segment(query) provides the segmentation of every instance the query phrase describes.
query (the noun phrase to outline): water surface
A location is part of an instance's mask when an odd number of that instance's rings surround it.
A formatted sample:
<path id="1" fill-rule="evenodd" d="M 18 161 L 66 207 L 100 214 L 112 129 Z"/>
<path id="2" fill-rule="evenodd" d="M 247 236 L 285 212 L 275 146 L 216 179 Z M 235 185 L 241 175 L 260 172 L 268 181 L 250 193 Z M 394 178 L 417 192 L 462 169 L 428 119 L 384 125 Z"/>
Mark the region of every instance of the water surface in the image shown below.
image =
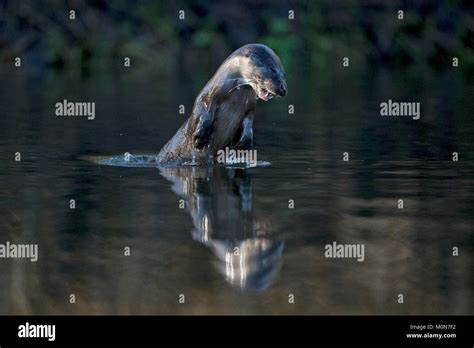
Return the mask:
<path id="1" fill-rule="evenodd" d="M 0 211 L 1 217 L 0 242 L 39 243 L 40 259 L 35 264 L 25 260 L 0 260 L 0 314 L 474 314 L 473 240 L 474 213 L 473 86 L 455 73 L 370 70 L 347 73 L 336 69 L 314 73 L 307 71 L 289 74 L 289 97 L 258 104 L 254 127 L 258 158 L 272 165 L 253 168 L 195 167 L 161 169 L 153 167 L 128 167 L 101 165 L 85 159 L 95 156 L 156 153 L 187 117 L 176 112 L 182 103 L 189 113 L 193 99 L 205 81 L 200 76 L 185 82 L 151 74 L 138 76 L 122 74 L 81 78 L 49 74 L 31 77 L 3 67 L 0 90 Z M 379 117 L 379 104 L 389 99 L 421 102 L 421 120 Z M 54 103 L 64 100 L 96 101 L 96 119 L 55 117 Z M 324 258 L 324 246 L 331 242 L 365 244 L 365 261 Z M 406 297 L 403 305 L 396 303 L 400 292 Z M 14 162 L 14 153 L 21 152 L 22 162 Z M 295 114 L 288 115 L 288 104 L 295 105 Z M 69 294 L 76 294 L 76 304 L 69 304 Z M 453 151 L 459 152 L 459 162 L 452 162 Z M 452 247 L 459 247 L 459 257 L 452 256 Z M 350 162 L 343 162 L 343 152 L 349 152 Z M 397 209 L 398 199 L 404 199 L 404 209 Z M 70 198 L 76 201 L 76 209 L 69 209 Z M 123 256 L 125 247 L 130 247 L 131 256 Z M 185 304 L 178 303 L 180 293 L 185 295 Z M 288 294 L 296 296 L 293 304 L 288 303 Z M 294 200 L 294 209 L 289 209 L 289 200 Z"/>

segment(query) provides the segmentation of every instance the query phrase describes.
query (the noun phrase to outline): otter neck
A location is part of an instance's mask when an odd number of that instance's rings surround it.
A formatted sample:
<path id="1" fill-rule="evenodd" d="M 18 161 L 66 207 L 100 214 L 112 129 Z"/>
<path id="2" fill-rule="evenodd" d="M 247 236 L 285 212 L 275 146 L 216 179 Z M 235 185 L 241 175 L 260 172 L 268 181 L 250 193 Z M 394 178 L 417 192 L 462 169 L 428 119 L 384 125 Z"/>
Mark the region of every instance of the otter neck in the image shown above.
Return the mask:
<path id="1" fill-rule="evenodd" d="M 244 67 L 246 66 L 246 62 L 243 62 L 242 57 L 235 57 L 232 59 L 230 59 L 222 65 L 219 70 L 223 73 L 217 75 L 219 78 L 218 83 L 227 88 L 232 88 L 249 84 L 249 80 L 243 73 Z"/>

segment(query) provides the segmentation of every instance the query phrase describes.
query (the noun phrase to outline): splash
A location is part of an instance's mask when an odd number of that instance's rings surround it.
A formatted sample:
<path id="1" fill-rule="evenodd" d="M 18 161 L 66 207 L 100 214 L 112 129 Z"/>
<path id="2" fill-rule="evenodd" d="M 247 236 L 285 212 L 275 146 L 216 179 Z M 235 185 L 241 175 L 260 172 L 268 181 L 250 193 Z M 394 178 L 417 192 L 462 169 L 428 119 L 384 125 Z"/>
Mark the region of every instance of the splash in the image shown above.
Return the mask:
<path id="1" fill-rule="evenodd" d="M 190 161 L 175 161 L 164 164 L 157 163 L 157 155 L 153 154 L 140 154 L 134 155 L 127 152 L 122 155 L 111 156 L 107 157 L 101 156 L 89 156 L 84 158 L 100 165 L 120 167 L 154 168 L 165 167 L 197 166 L 204 166 L 200 164 L 194 159 Z M 227 168 L 239 168 L 244 169 L 260 167 L 266 167 L 271 165 L 271 163 L 266 161 L 257 161 L 253 163 L 242 163 L 230 161 L 221 164 L 219 163 L 213 163 L 211 159 L 205 166 L 223 166 Z"/>

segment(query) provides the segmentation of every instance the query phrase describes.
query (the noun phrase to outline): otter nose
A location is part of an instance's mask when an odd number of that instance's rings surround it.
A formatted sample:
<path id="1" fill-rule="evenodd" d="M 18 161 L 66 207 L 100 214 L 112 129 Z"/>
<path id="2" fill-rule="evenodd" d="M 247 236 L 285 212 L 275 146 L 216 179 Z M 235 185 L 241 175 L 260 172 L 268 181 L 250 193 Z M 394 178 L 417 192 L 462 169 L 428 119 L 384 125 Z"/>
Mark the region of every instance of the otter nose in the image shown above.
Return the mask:
<path id="1" fill-rule="evenodd" d="M 282 82 L 279 87 L 279 93 L 277 93 L 281 96 L 285 96 L 287 93 L 287 88 L 286 84 Z"/>

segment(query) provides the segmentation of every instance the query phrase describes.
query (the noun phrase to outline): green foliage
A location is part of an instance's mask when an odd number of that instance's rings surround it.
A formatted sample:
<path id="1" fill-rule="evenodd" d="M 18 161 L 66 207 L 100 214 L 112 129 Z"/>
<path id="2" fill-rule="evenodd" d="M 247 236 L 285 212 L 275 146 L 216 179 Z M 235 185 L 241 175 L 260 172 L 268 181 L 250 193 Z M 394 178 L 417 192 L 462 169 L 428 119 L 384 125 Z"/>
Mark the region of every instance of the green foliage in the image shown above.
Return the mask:
<path id="1" fill-rule="evenodd" d="M 259 41 L 267 45 L 276 51 L 279 55 L 282 60 L 286 65 L 291 66 L 295 63 L 293 58 L 298 47 L 300 43 L 296 35 L 293 34 L 290 29 L 290 21 L 285 18 L 277 18 L 275 19 L 267 19 L 268 23 L 268 34 L 262 37 Z"/>
<path id="2" fill-rule="evenodd" d="M 177 51 L 190 48 L 207 49 L 210 55 L 222 56 L 221 52 L 234 50 L 237 45 L 249 42 L 261 42 L 273 48 L 280 56 L 288 70 L 302 61 L 316 69 L 322 69 L 346 56 L 359 65 L 379 63 L 391 66 L 403 66 L 411 64 L 420 64 L 437 67 L 447 67 L 452 56 L 459 56 L 461 71 L 470 72 L 474 71 L 474 31 L 471 26 L 472 14 L 463 7 L 470 6 L 455 1 L 443 2 L 431 1 L 432 9 L 403 6 L 405 15 L 404 20 L 398 20 L 393 6 L 386 6 L 383 2 L 371 7 L 359 3 L 334 0 L 323 0 L 319 2 L 295 2 L 292 6 L 296 17 L 292 20 L 288 19 L 288 6 L 283 3 L 267 3 L 263 8 L 259 2 L 233 2 L 226 6 L 217 6 L 215 2 L 191 1 L 182 4 L 166 1 L 139 1 L 132 3 L 125 1 L 112 2 L 102 5 L 82 0 L 77 0 L 74 6 L 77 10 L 77 20 L 68 20 L 70 4 L 59 2 L 48 7 L 35 2 L 23 2 L 21 7 L 7 0 L 4 10 L 7 16 L 9 32 L 0 37 L 0 60 L 11 61 L 11 56 L 33 54 L 48 67 L 72 69 L 76 68 L 116 66 L 117 58 L 125 55 L 147 62 L 151 65 L 165 70 L 178 62 L 175 58 Z M 179 20 L 177 11 L 182 8 L 186 11 L 186 21 Z"/>

